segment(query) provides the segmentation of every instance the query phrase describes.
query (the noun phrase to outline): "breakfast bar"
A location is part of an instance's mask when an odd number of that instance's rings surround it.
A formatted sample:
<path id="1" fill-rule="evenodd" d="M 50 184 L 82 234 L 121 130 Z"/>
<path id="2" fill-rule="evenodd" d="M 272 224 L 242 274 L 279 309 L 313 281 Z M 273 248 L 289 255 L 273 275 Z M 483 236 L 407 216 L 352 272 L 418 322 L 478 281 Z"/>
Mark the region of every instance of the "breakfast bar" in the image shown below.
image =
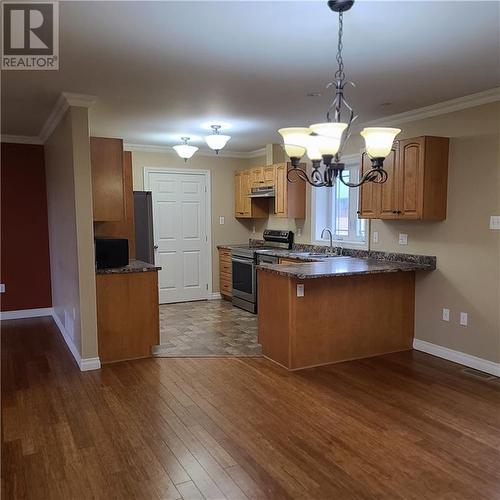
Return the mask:
<path id="1" fill-rule="evenodd" d="M 264 356 L 290 370 L 296 370 L 343 361 L 362 358 L 411 349 L 414 332 L 415 271 L 429 271 L 434 268 L 425 262 L 403 262 L 351 257 L 335 257 L 316 262 L 263 265 L 258 267 L 259 342 L 262 346 Z"/>

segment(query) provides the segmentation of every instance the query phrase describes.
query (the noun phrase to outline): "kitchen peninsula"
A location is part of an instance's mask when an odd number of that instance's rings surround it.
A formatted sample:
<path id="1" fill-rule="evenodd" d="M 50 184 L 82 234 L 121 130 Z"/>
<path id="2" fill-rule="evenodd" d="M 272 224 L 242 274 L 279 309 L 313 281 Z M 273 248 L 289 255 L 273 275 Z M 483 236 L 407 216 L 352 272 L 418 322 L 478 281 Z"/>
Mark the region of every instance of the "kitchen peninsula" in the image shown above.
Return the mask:
<path id="1" fill-rule="evenodd" d="M 296 370 L 343 361 L 368 357 L 410 349 L 412 345 L 414 332 L 415 272 L 435 270 L 435 260 L 428 258 L 407 260 L 348 257 L 331 257 L 322 261 L 273 265 L 266 264 L 258 267 L 258 283 L 259 339 L 266 357 L 290 370 Z"/>

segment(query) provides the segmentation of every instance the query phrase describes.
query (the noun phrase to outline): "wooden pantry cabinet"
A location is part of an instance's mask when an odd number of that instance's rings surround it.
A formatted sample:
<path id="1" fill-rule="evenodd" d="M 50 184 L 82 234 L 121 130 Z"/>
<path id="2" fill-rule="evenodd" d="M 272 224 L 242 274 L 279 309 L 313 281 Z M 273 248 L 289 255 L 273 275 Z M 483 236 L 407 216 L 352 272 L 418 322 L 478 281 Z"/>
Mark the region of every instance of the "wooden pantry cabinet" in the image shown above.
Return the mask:
<path id="1" fill-rule="evenodd" d="M 384 162 L 384 168 L 388 173 L 388 181 L 383 184 L 367 183 L 360 187 L 358 217 L 369 219 L 398 220 L 446 220 L 448 163 L 449 138 L 424 136 L 414 138 L 396 141 L 391 152 Z M 364 152 L 361 160 L 363 173 L 371 167 L 371 162 Z"/>

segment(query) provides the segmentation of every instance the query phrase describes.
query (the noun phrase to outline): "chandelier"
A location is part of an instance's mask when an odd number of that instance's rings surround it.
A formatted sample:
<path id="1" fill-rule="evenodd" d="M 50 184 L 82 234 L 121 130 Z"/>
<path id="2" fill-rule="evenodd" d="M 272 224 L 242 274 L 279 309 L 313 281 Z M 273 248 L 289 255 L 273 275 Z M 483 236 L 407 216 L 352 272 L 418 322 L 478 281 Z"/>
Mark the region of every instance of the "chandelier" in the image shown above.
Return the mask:
<path id="1" fill-rule="evenodd" d="M 333 81 L 327 84 L 327 88 L 333 87 L 335 91 L 334 97 L 326 113 L 327 122 L 313 124 L 308 127 L 290 127 L 277 130 L 283 138 L 284 148 L 291 161 L 292 168 L 287 171 L 287 180 L 302 179 L 314 187 L 333 187 L 337 179 L 349 187 L 358 187 L 366 182 L 383 183 L 387 180 L 388 174 L 383 168 L 383 162 L 391 150 L 395 137 L 402 130 L 395 128 L 373 127 L 365 128 L 360 132 L 365 141 L 366 152 L 371 161 L 372 167 L 362 175 L 357 183 L 344 181 L 343 174 L 346 165 L 341 162 L 342 153 L 351 134 L 352 124 L 358 117 L 344 96 L 345 87 L 349 84 L 354 86 L 353 82 L 346 80 L 342 55 L 343 43 L 343 13 L 352 7 L 354 0 L 329 0 L 328 5 L 331 10 L 338 13 L 339 19 L 338 39 L 336 60 L 337 66 Z M 312 163 L 312 171 L 310 175 L 298 166 L 305 153 Z"/>

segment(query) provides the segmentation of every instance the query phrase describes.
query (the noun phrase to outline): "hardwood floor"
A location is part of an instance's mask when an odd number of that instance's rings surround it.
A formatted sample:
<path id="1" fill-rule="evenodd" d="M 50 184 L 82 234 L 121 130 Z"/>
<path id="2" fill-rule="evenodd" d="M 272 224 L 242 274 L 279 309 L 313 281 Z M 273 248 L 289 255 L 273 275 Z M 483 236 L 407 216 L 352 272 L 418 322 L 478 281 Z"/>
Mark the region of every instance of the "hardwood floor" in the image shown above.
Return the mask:
<path id="1" fill-rule="evenodd" d="M 222 498 L 317 499 L 500 499 L 500 386 L 498 380 L 485 381 L 462 372 L 461 367 L 421 353 L 402 353 L 289 374 L 262 358 L 147 359 L 108 365 L 99 371 L 80 373 L 50 318 L 2 322 L 2 499 L 75 499 L 98 498 L 129 499 Z"/>

